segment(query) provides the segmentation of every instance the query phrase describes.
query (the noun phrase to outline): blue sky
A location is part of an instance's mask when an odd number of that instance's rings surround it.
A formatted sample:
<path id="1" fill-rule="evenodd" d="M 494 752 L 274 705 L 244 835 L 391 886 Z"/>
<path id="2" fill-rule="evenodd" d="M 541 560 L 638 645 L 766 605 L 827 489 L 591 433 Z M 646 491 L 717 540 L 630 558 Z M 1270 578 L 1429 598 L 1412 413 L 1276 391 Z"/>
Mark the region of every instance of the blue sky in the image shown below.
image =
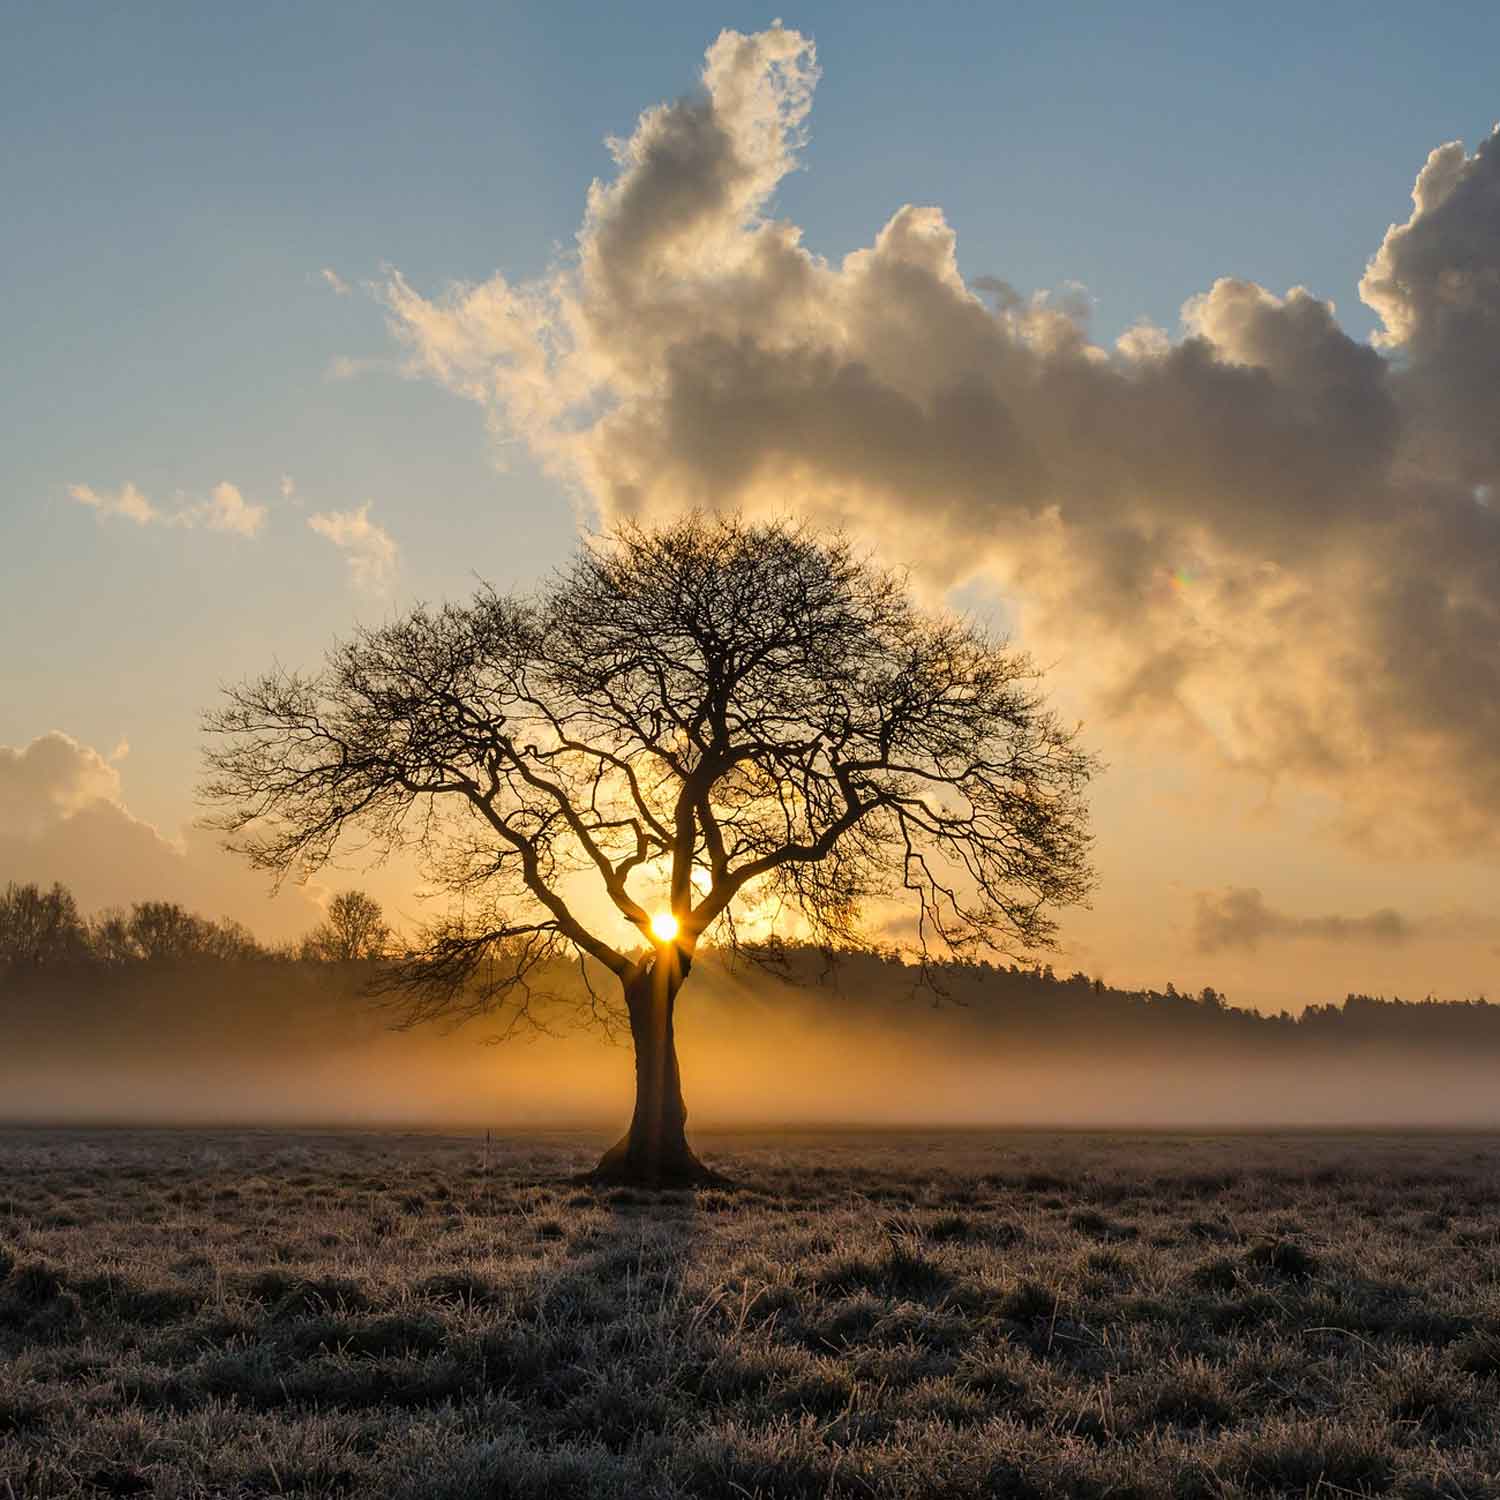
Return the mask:
<path id="1" fill-rule="evenodd" d="M 630 135 L 641 109 L 689 91 L 720 28 L 763 28 L 773 17 L 741 6 L 409 5 L 112 6 L 10 4 L 0 25 L 0 203 L 4 203 L 0 476 L 0 620 L 17 646 L 0 706 L 0 744 L 19 745 L 54 727 L 102 750 L 128 740 L 127 798 L 134 813 L 168 830 L 191 818 L 197 717 L 220 682 L 279 658 L 307 662 L 335 632 L 413 599 L 462 592 L 472 575 L 521 584 L 564 556 L 574 530 L 570 499 L 520 444 L 497 446 L 476 406 L 396 371 L 400 352 L 366 286 L 394 266 L 428 296 L 455 280 L 535 277 L 573 247 L 589 181 L 615 172 L 604 137 Z M 822 73 L 800 170 L 780 184 L 771 211 L 800 225 L 809 248 L 833 259 L 868 243 L 903 202 L 943 206 L 965 277 L 1000 276 L 1025 292 L 1081 282 L 1092 300 L 1092 337 L 1106 345 L 1141 316 L 1175 332 L 1180 304 L 1225 275 L 1335 300 L 1345 331 L 1364 340 L 1378 324 L 1355 288 L 1389 224 L 1407 217 L 1413 178 L 1432 147 L 1456 138 L 1474 147 L 1500 115 L 1500 8 L 1481 4 L 1414 7 L 1337 5 L 807 5 L 783 19 L 815 39 Z M 129 481 L 166 511 L 198 505 L 225 480 L 268 515 L 253 541 L 196 527 L 145 527 L 97 515 L 68 496 L 73 484 L 113 492 Z M 308 516 L 363 506 L 399 545 L 399 569 L 384 592 L 355 587 L 340 551 L 307 527 Z M 333 378 L 339 359 L 370 362 L 356 378 Z"/>

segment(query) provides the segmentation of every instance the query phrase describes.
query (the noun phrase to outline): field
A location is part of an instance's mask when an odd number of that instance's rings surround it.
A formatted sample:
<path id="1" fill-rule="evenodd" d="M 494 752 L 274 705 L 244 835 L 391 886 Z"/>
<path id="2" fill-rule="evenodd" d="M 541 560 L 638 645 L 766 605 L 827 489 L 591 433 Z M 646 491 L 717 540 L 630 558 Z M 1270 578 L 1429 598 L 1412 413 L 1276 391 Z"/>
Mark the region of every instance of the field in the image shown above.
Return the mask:
<path id="1" fill-rule="evenodd" d="M 1500 1140 L 1489 1136 L 891 1134 L 699 1135 L 700 1150 L 736 1184 L 687 1195 L 592 1190 L 571 1180 L 602 1144 L 587 1135 L 483 1136 L 8 1129 L 0 1138 L 0 1496 L 476 1496 L 977 1497 L 1500 1496 Z"/>

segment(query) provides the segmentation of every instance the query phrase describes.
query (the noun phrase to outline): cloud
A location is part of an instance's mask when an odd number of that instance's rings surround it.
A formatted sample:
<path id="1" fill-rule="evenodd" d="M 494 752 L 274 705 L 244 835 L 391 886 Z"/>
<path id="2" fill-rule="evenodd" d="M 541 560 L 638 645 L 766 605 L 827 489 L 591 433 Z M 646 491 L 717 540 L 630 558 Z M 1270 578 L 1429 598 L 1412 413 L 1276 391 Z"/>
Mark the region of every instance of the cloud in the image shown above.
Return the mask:
<path id="1" fill-rule="evenodd" d="M 319 273 L 320 277 L 331 289 L 337 296 L 347 296 L 353 288 L 336 271 L 329 267 L 322 267 Z"/>
<path id="2" fill-rule="evenodd" d="M 120 777 L 112 762 L 123 757 L 120 747 L 109 759 L 62 732 L 54 731 L 36 738 L 24 747 L 0 746 L 0 834 L 32 834 L 51 823 L 71 816 L 93 802 L 120 802 Z"/>
<path id="3" fill-rule="evenodd" d="M 229 532 L 246 537 L 254 537 L 263 526 L 267 512 L 266 506 L 247 503 L 238 488 L 224 481 L 214 487 L 207 502 L 179 514 L 178 525 L 203 525 L 210 529 Z"/>
<path id="4" fill-rule="evenodd" d="M 86 485 L 72 485 L 68 493 L 75 500 L 94 509 L 101 520 L 111 516 L 121 516 L 143 526 L 153 523 L 190 529 L 203 528 L 251 538 L 258 534 L 266 519 L 267 507 L 247 502 L 239 489 L 229 482 L 221 482 L 212 488 L 208 500 L 181 505 L 174 511 L 164 511 L 149 501 L 133 483 L 127 482 L 116 492 L 100 492 Z"/>
<path id="5" fill-rule="evenodd" d="M 316 922 L 320 911 L 309 889 L 288 889 L 271 901 L 265 879 L 216 847 L 206 834 L 188 829 L 180 840 L 171 840 L 127 810 L 118 765 L 129 748 L 122 741 L 109 758 L 61 731 L 50 731 L 19 747 L 0 746 L 0 884 L 60 881 L 73 890 L 85 912 L 146 899 L 167 899 L 212 916 L 230 914 L 271 937 L 293 936 Z"/>
<path id="6" fill-rule="evenodd" d="M 351 356 L 339 355 L 330 359 L 323 373 L 323 380 L 330 382 L 339 382 L 357 379 L 368 374 L 382 374 L 406 377 L 412 373 L 402 361 L 381 356 L 356 358 Z"/>
<path id="7" fill-rule="evenodd" d="M 291 503 L 298 503 L 295 481 L 290 474 L 282 474 L 279 483 L 279 490 L 283 499 Z"/>
<path id="8" fill-rule="evenodd" d="M 1389 946 L 1419 942 L 1440 943 L 1446 946 L 1489 941 L 1498 926 L 1494 914 L 1458 909 L 1413 918 L 1392 907 L 1383 907 L 1361 916 L 1338 915 L 1298 916 L 1268 906 L 1259 888 L 1230 887 L 1217 892 L 1203 891 L 1195 893 L 1194 938 L 1198 952 L 1211 953 L 1234 948 L 1253 951 L 1264 941 L 1307 940 L 1330 944 L 1374 943 Z"/>
<path id="9" fill-rule="evenodd" d="M 1397 910 L 1385 907 L 1360 917 L 1334 915 L 1299 917 L 1268 907 L 1259 889 L 1230 887 L 1220 893 L 1199 892 L 1196 897 L 1195 944 L 1199 952 L 1212 953 L 1233 947 L 1253 951 L 1265 940 L 1305 939 L 1331 943 L 1370 941 L 1392 944 L 1408 942 L 1417 934 L 1413 924 Z"/>
<path id="10" fill-rule="evenodd" d="M 101 519 L 108 516 L 120 516 L 143 526 L 162 519 L 162 515 L 133 483 L 128 482 L 115 492 L 98 491 L 87 485 L 71 485 L 68 492 L 74 500 L 94 509 Z"/>
<path id="11" fill-rule="evenodd" d="M 1436 151 L 1418 179 L 1413 216 L 1385 236 L 1361 289 L 1386 326 L 1379 349 L 1349 337 L 1329 302 L 1298 286 L 1282 294 L 1228 277 L 1186 302 L 1176 336 L 1142 323 L 1107 350 L 1090 341 L 1085 295 L 1026 295 L 995 277 L 964 281 L 954 232 L 937 206 L 901 206 L 868 245 L 832 262 L 804 247 L 798 226 L 771 216 L 772 193 L 798 163 L 818 70 L 811 42 L 780 26 L 752 36 L 726 30 L 708 50 L 699 93 L 645 111 L 628 140 L 613 142 L 615 177 L 589 187 L 576 255 L 534 283 L 495 278 L 427 298 L 394 272 L 380 295 L 412 370 L 481 405 L 498 434 L 520 438 L 599 517 L 717 506 L 802 514 L 863 533 L 937 589 L 981 578 L 1009 594 L 1026 644 L 1059 667 L 1118 731 L 1165 737 L 1227 767 L 1327 793 L 1346 838 L 1399 851 L 1500 847 L 1500 512 L 1482 499 L 1500 480 L 1500 138 Z"/>
<path id="12" fill-rule="evenodd" d="M 308 527 L 326 538 L 345 553 L 351 576 L 356 586 L 372 591 L 383 591 L 394 578 L 398 561 L 398 546 L 387 531 L 369 518 L 369 502 L 355 509 L 342 512 L 321 512 L 308 517 Z"/>
<path id="13" fill-rule="evenodd" d="M 1359 286 L 1363 300 L 1380 315 L 1385 329 L 1376 342 L 1402 355 L 1398 378 L 1408 415 L 1407 456 L 1414 466 L 1472 486 L 1493 483 L 1500 466 L 1500 423 L 1496 419 L 1496 392 L 1500 387 L 1500 126 L 1470 157 L 1457 140 L 1432 150 L 1413 188 L 1413 212 L 1405 223 L 1391 226 Z"/>

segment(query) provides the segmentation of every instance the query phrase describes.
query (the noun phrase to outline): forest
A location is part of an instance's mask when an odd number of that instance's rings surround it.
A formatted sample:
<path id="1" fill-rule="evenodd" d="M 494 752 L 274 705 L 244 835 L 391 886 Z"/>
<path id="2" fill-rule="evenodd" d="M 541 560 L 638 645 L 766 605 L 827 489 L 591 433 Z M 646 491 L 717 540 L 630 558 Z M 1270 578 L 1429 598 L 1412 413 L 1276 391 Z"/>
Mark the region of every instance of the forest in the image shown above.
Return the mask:
<path id="1" fill-rule="evenodd" d="M 1483 997 L 1310 996 L 1299 1014 L 1244 1009 L 1210 986 L 1188 994 L 1169 981 L 1161 988 L 1120 988 L 1080 972 L 1060 977 L 1049 964 L 988 961 L 912 964 L 894 949 L 822 947 L 780 942 L 746 946 L 737 954 L 706 947 L 700 961 L 710 977 L 702 1006 L 711 1013 L 735 1006 L 757 1015 L 776 1004 L 808 1023 L 858 1032 L 929 1033 L 938 1046 L 946 1039 L 1042 1050 L 1134 1047 L 1288 1058 L 1389 1048 L 1500 1057 L 1500 1006 Z M 64 1043 L 104 1023 L 118 1041 L 133 1029 L 181 1042 L 184 1030 L 230 1037 L 237 1033 L 307 1041 L 412 1024 L 401 995 L 380 981 L 404 953 L 376 901 L 356 889 L 332 897 L 324 920 L 299 941 L 267 946 L 233 919 L 213 920 L 167 901 L 146 901 L 84 917 L 67 888 L 11 884 L 0 895 L 0 1003 L 11 1042 Z M 563 1034 L 610 1019 L 577 966 L 556 962 L 535 976 L 525 1013 L 501 1002 L 469 1026 L 489 1037 L 534 1031 Z"/>

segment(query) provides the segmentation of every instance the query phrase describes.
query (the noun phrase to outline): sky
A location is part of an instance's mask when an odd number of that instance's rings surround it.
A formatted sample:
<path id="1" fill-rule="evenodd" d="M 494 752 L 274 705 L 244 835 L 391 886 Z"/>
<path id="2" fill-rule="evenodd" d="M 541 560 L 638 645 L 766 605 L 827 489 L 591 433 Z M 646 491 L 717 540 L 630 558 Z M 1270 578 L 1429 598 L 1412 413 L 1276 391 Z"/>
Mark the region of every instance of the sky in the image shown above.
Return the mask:
<path id="1" fill-rule="evenodd" d="M 224 683 L 272 664 L 311 665 L 340 631 L 474 586 L 524 587 L 567 557 L 579 524 L 700 505 L 798 513 L 857 532 L 925 592 L 990 617 L 1047 666 L 1049 692 L 1109 765 L 1093 789 L 1100 883 L 1091 911 L 1065 914 L 1058 964 L 1127 984 L 1216 985 L 1234 1001 L 1279 1009 L 1355 991 L 1460 996 L 1500 990 L 1500 905 L 1493 896 L 1500 817 L 1500 244 L 1500 17 L 1491 6 L 807 6 L 794 14 L 682 5 L 125 7 L 12 4 L 0 22 L 1 159 L 0 620 L 12 643 L 0 705 L 0 879 L 66 878 L 88 908 L 161 894 L 281 937 L 310 925 L 329 889 L 359 882 L 416 916 L 409 875 L 349 870 L 275 899 L 195 826 L 200 717 Z"/>

